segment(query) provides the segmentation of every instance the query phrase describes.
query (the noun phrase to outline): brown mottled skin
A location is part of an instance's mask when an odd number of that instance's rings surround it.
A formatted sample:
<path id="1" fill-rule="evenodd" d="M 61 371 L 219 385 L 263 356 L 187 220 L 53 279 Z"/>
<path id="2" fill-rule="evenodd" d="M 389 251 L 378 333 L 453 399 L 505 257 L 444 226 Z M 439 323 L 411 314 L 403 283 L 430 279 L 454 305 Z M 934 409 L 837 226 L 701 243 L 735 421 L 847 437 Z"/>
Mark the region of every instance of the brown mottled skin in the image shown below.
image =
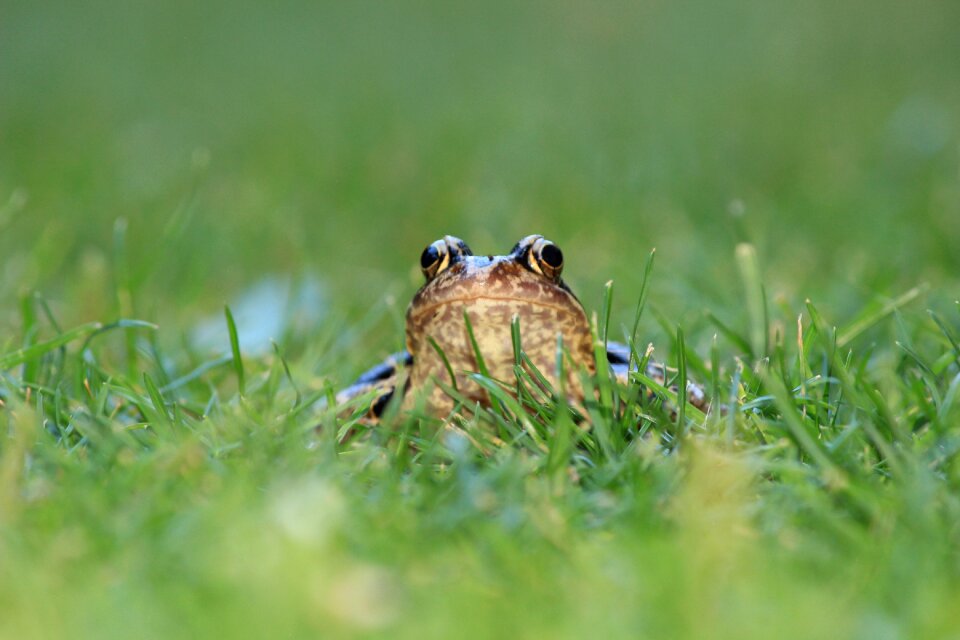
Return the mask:
<path id="1" fill-rule="evenodd" d="M 583 393 L 578 374 L 583 368 L 592 373 L 596 370 L 590 325 L 582 306 L 560 277 L 564 259 L 559 249 L 540 235 L 524 237 L 507 256 L 474 256 L 463 240 L 448 235 L 426 247 L 420 261 L 427 281 L 414 296 L 406 313 L 406 351 L 392 356 L 385 363 L 368 371 L 353 385 L 338 394 L 339 403 L 374 389 L 379 392 L 371 407 L 370 418 L 376 421 L 405 372 L 403 407 L 411 409 L 422 394 L 427 412 L 442 417 L 450 413 L 456 404 L 435 381 L 457 388 L 459 394 L 485 405 L 490 403 L 486 392 L 468 376 L 481 369 L 464 320 L 466 314 L 490 378 L 509 382 L 515 380 L 511 323 L 517 317 L 523 351 L 554 388 L 561 386 L 556 378 L 558 335 L 570 359 L 563 364 L 568 374 L 563 386 L 570 397 L 582 399 Z M 612 342 L 608 348 L 609 361 L 617 377 L 626 382 L 629 366 L 629 348 Z M 692 386 L 688 389 L 691 403 L 705 407 L 702 390 Z M 665 373 L 661 365 L 655 365 L 646 373 L 662 381 Z M 436 347 L 443 352 L 456 378 L 455 384 Z"/>
<path id="2" fill-rule="evenodd" d="M 466 375 L 480 370 L 464 319 L 466 312 L 489 375 L 498 380 L 514 380 L 514 358 L 511 327 L 512 319 L 518 317 L 523 351 L 555 389 L 559 387 L 556 377 L 557 334 L 561 335 L 572 362 L 566 369 L 569 373 L 566 387 L 575 395 L 582 395 L 576 373 L 580 367 L 595 370 L 590 327 L 583 308 L 571 292 L 557 282 L 530 270 L 512 255 L 499 257 L 467 256 L 424 285 L 414 297 L 407 311 L 406 345 L 413 357 L 409 383 L 416 389 L 433 387 L 428 398 L 428 408 L 432 413 L 443 414 L 453 408 L 453 400 L 430 381 L 435 378 L 450 384 L 450 375 L 438 352 L 427 340 L 431 337 L 444 353 L 454 372 L 459 393 L 486 404 L 488 396 Z"/>

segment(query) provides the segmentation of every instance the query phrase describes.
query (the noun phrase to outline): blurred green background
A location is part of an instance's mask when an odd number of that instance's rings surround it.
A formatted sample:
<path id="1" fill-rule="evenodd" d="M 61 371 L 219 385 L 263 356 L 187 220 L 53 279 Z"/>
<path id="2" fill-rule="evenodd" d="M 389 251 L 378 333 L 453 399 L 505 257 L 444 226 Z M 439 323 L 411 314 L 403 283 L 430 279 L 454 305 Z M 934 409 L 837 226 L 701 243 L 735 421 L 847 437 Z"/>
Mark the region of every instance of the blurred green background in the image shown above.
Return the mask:
<path id="1" fill-rule="evenodd" d="M 842 318 L 869 300 L 927 280 L 948 299 L 955 294 L 960 256 L 960 81 L 960 4 L 949 2 L 484 2 L 22 2 L 5 0 L 0 24 L 0 223 L 2 328 L 17 327 L 16 297 L 34 288 L 53 301 L 64 324 L 117 316 L 115 222 L 123 219 L 132 314 L 161 324 L 169 336 L 212 314 L 263 277 L 310 274 L 323 290 L 323 306 L 353 318 L 392 295 L 400 301 L 382 331 L 372 330 L 371 351 L 395 348 L 397 317 L 420 279 L 415 267 L 422 247 L 445 232 L 463 237 L 479 252 L 503 252 L 525 233 L 543 233 L 566 250 L 568 280 L 589 308 L 597 308 L 607 279 L 617 282 L 616 321 L 628 321 L 649 249 L 658 248 L 653 302 L 673 318 L 695 327 L 706 307 L 735 323 L 741 295 L 732 259 L 735 244 L 746 239 L 757 245 L 769 294 L 795 308 L 809 296 Z"/>

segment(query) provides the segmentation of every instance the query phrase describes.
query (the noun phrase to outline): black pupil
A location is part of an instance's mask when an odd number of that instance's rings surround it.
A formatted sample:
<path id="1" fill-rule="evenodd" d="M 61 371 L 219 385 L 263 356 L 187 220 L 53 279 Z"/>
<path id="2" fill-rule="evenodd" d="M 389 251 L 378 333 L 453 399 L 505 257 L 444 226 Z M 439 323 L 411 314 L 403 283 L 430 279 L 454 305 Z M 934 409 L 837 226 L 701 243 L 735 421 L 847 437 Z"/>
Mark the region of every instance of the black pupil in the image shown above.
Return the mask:
<path id="1" fill-rule="evenodd" d="M 427 269 L 437 262 L 440 258 L 438 249 L 433 245 L 429 245 L 423 252 L 420 259 L 421 267 L 423 269 Z"/>
<path id="2" fill-rule="evenodd" d="M 550 244 L 543 247 L 540 254 L 541 260 L 549 266 L 553 268 L 557 268 L 561 266 L 563 262 L 563 255 L 560 249 L 554 245 Z"/>

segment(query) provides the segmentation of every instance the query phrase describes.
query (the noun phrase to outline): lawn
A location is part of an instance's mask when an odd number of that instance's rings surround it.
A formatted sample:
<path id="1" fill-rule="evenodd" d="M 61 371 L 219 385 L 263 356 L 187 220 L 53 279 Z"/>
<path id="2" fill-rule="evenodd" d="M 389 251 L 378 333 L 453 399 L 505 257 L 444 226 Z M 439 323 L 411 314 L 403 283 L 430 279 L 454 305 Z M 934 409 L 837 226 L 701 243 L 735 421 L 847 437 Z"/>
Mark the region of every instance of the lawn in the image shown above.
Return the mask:
<path id="1" fill-rule="evenodd" d="M 860 2 L 518 2 L 308 3 L 7 0 L 0 23 L 0 638 L 300 637 L 960 638 L 960 37 L 960 5 L 936 0 Z M 449 232 L 483 253 L 503 253 L 526 234 L 542 233 L 564 249 L 566 280 L 596 320 L 598 338 L 629 340 L 702 384 L 714 401 L 708 415 L 595 378 L 598 393 L 580 430 L 555 402 L 516 412 L 509 403 L 451 423 L 397 416 L 369 430 L 324 405 L 337 389 L 403 345 L 403 311 L 422 280 L 417 261 L 425 245 Z"/>

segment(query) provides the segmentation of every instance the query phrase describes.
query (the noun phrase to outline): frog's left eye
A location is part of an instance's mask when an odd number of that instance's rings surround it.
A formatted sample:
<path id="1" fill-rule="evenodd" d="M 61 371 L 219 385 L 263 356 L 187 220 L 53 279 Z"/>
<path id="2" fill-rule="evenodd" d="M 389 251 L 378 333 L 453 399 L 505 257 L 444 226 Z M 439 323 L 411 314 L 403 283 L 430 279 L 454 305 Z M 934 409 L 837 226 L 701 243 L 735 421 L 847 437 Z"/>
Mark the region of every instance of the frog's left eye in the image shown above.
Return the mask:
<path id="1" fill-rule="evenodd" d="M 470 249 L 463 240 L 449 235 L 432 243 L 425 248 L 420 259 L 421 269 L 428 282 L 451 265 L 472 254 Z"/>
<path id="2" fill-rule="evenodd" d="M 530 268 L 554 280 L 559 280 L 563 267 L 563 253 L 554 243 L 541 237 L 536 240 L 530 248 L 527 257 Z"/>

